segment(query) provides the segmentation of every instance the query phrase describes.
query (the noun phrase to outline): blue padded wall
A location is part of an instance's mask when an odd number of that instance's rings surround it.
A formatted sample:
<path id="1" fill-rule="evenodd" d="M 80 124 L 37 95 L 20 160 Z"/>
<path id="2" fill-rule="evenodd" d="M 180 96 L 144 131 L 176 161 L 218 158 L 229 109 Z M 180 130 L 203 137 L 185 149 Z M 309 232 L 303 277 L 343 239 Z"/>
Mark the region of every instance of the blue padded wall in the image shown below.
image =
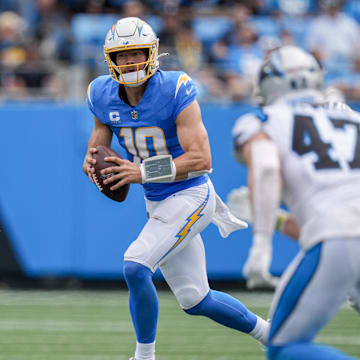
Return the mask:
<path id="1" fill-rule="evenodd" d="M 17 104 L 0 105 L 1 166 L 0 187 L 0 217 L 24 271 L 28 276 L 77 276 L 83 278 L 122 278 L 122 256 L 130 242 L 134 240 L 146 221 L 145 208 L 141 186 L 132 184 L 127 201 L 123 203 L 113 202 L 100 193 L 82 172 L 82 164 L 92 126 L 92 117 L 86 106 L 62 104 Z M 235 162 L 232 153 L 231 129 L 238 115 L 249 108 L 245 106 L 202 105 L 204 122 L 208 130 L 211 144 L 214 171 L 211 178 L 219 195 L 225 200 L 228 193 L 234 188 L 246 183 L 246 169 Z M 215 225 L 210 225 L 203 233 L 208 259 L 208 270 L 210 279 L 242 279 L 242 269 L 251 241 L 251 229 L 240 231 L 222 240 Z M 280 274 L 297 251 L 297 244 L 277 234 L 274 240 L 275 252 L 272 273 Z M 113 147 L 121 153 L 121 149 L 114 142 Z"/>

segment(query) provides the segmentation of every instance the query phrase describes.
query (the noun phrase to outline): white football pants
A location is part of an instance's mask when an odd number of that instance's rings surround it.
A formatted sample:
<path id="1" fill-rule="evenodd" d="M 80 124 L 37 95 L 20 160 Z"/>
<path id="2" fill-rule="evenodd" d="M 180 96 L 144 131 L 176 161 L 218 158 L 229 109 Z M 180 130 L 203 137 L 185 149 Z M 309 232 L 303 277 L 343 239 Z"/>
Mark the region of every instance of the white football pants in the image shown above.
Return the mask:
<path id="1" fill-rule="evenodd" d="M 214 215 L 216 202 L 214 187 L 209 179 L 207 183 L 180 191 L 161 201 L 151 201 L 146 199 L 146 207 L 149 215 L 149 219 L 138 237 L 129 247 L 125 253 L 124 260 L 137 262 L 146 266 L 154 272 L 159 267 L 165 279 L 182 307 L 188 309 L 198 304 L 207 294 L 209 290 L 206 268 L 205 250 L 200 233 L 211 221 Z"/>
<path id="2" fill-rule="evenodd" d="M 302 251 L 296 257 L 283 275 L 275 294 L 270 314 L 272 321 L 269 340 L 270 345 L 280 346 L 298 342 L 310 342 L 337 312 L 350 292 L 360 295 L 360 238 L 345 238 L 324 241 L 306 252 Z"/>

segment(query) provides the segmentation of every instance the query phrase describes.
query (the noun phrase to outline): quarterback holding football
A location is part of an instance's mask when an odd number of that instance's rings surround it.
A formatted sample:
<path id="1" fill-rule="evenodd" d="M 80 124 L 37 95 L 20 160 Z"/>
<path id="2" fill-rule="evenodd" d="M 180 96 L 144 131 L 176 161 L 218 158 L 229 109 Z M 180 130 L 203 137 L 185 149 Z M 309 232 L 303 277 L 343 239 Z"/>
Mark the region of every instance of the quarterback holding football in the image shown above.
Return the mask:
<path id="1" fill-rule="evenodd" d="M 115 191 L 127 184 L 142 184 L 149 218 L 139 235 L 130 245 L 124 255 L 124 274 L 130 293 L 129 306 L 137 339 L 134 360 L 155 360 L 155 342 L 158 314 L 158 296 L 152 280 L 153 274 L 158 267 L 183 310 L 188 314 L 206 316 L 219 323 L 250 335 L 264 343 L 267 336 L 269 323 L 252 313 L 238 300 L 224 293 L 211 290 L 208 283 L 204 246 L 200 233 L 210 222 L 214 222 L 219 228 L 221 234 L 225 237 L 232 231 L 247 227 L 247 224 L 233 216 L 227 207 L 217 195 L 208 175 L 211 171 L 211 154 L 207 132 L 202 121 L 200 108 L 196 98 L 197 90 L 193 81 L 186 73 L 179 71 L 163 71 L 159 69 L 159 41 L 150 25 L 138 18 L 131 17 L 121 19 L 110 29 L 105 38 L 104 51 L 110 74 L 98 77 L 90 83 L 87 93 L 88 105 L 94 116 L 94 127 L 88 143 L 88 151 L 85 158 L 83 168 L 92 181 L 95 174 L 97 146 L 101 145 L 110 147 L 113 133 L 127 153 L 127 160 L 113 155 L 103 158 L 116 164 L 101 170 L 102 175 L 112 174 L 102 182 Z"/>

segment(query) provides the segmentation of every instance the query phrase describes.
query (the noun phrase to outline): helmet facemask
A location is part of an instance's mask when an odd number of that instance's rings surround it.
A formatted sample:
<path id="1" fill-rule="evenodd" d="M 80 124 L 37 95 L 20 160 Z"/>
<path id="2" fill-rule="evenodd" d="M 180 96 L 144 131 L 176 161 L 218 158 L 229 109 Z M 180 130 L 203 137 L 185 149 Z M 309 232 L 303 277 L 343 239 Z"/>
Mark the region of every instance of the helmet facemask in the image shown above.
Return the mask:
<path id="1" fill-rule="evenodd" d="M 153 45 L 148 46 L 130 46 L 126 48 L 122 48 L 121 50 L 113 49 L 110 51 L 105 51 L 105 57 L 109 68 L 110 74 L 113 80 L 121 84 L 132 87 L 139 86 L 151 77 L 156 71 L 158 67 L 156 66 L 157 54 L 157 47 Z M 131 50 L 134 49 L 146 50 L 146 60 L 143 62 L 131 64 L 119 65 L 116 64 L 116 54 L 120 51 L 124 51 Z M 127 69 L 137 67 L 133 72 L 127 72 Z"/>

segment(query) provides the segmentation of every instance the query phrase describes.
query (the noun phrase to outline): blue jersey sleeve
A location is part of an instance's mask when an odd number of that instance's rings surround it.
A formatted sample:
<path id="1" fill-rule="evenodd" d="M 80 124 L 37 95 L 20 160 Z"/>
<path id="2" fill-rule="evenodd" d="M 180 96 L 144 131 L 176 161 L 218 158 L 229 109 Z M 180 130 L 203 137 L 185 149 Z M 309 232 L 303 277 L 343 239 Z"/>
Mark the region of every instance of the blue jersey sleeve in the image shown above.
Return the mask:
<path id="1" fill-rule="evenodd" d="M 96 90 L 97 81 L 96 83 L 96 79 L 89 84 L 86 97 L 88 106 L 91 112 L 99 119 L 101 119 L 101 115 L 95 105 L 97 101 Z"/>
<path id="2" fill-rule="evenodd" d="M 106 124 L 108 123 L 108 119 L 105 115 L 104 109 L 106 109 L 109 101 L 110 96 L 113 90 L 113 84 L 114 82 L 109 75 L 103 75 L 94 79 L 89 85 L 87 91 L 87 103 L 90 110 L 100 121 Z"/>
<path id="3" fill-rule="evenodd" d="M 176 80 L 176 86 L 174 92 L 174 118 L 176 119 L 180 112 L 194 101 L 196 97 L 197 93 L 197 89 L 195 84 L 191 78 L 185 73 L 179 72 Z"/>

